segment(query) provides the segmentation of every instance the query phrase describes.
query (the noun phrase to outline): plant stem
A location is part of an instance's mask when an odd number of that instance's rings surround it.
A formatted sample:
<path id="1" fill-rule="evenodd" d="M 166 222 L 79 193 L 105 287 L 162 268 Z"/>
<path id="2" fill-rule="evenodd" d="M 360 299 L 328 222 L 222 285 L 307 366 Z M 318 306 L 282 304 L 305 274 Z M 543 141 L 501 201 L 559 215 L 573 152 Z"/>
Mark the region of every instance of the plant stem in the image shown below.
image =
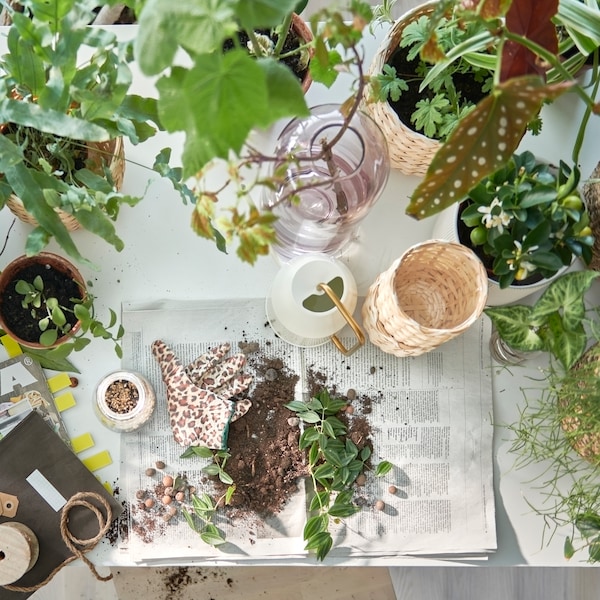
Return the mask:
<path id="1" fill-rule="evenodd" d="M 274 51 L 274 57 L 279 58 L 284 45 L 286 39 L 291 27 L 293 17 L 293 13 L 291 12 L 287 14 L 280 31 L 278 35 L 278 39 Z"/>

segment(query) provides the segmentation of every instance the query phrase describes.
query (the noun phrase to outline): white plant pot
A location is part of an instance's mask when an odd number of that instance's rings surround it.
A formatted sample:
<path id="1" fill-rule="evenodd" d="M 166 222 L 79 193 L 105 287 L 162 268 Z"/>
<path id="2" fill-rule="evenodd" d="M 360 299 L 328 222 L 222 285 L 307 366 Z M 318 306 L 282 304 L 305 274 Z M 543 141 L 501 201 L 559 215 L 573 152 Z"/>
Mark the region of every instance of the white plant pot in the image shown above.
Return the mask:
<path id="1" fill-rule="evenodd" d="M 488 291 L 487 306 L 499 306 L 513 303 L 518 301 L 544 289 L 554 280 L 571 268 L 566 266 L 557 272 L 553 277 L 530 284 L 524 285 L 512 285 L 506 288 L 502 289 L 497 282 L 488 277 Z M 433 229 L 432 237 L 435 239 L 443 239 L 460 243 L 457 224 L 458 218 L 459 204 L 456 203 L 438 214 Z"/>

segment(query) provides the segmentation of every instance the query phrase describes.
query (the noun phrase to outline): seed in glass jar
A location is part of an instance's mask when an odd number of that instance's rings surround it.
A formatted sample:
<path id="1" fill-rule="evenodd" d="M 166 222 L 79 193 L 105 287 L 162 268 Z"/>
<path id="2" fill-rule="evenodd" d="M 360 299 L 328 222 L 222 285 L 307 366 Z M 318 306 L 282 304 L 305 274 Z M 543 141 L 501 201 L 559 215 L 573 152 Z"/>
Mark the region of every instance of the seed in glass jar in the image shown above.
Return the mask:
<path id="1" fill-rule="evenodd" d="M 374 505 L 375 509 L 380 511 L 384 510 L 385 507 L 385 503 L 381 500 L 377 500 Z"/>
<path id="2" fill-rule="evenodd" d="M 146 507 L 147 508 L 151 508 L 153 507 L 155 503 L 154 499 L 150 498 L 147 498 L 144 503 L 144 504 Z"/>
<path id="3" fill-rule="evenodd" d="M 119 379 L 110 383 L 106 389 L 105 394 L 105 399 L 107 407 L 114 413 L 123 414 L 130 412 L 135 408 L 139 400 L 139 391 L 135 383 L 123 379 Z"/>
<path id="4" fill-rule="evenodd" d="M 167 487 L 172 487 L 174 482 L 173 477 L 169 475 L 165 475 L 162 480 L 164 486 L 165 485 Z"/>
<path id="5" fill-rule="evenodd" d="M 145 472 L 146 475 L 151 477 L 155 475 L 156 474 L 156 470 L 155 469 L 150 467 L 151 468 L 147 468 Z"/>
<path id="6" fill-rule="evenodd" d="M 159 460 L 159 461 L 154 462 L 157 469 L 164 469 L 166 465 L 165 464 L 164 462 Z"/>

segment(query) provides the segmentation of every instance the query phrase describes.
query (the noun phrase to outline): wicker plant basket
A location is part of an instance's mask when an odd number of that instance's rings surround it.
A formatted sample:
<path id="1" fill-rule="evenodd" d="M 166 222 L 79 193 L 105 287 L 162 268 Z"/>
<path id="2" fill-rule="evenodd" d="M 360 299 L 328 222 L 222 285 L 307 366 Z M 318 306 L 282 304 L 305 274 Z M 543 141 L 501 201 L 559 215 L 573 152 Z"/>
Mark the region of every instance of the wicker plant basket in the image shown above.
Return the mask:
<path id="1" fill-rule="evenodd" d="M 379 275 L 368 291 L 362 310 L 363 324 L 371 342 L 386 352 L 399 356 L 416 356 L 434 349 L 465 331 L 481 314 L 486 302 L 488 285 L 487 276 L 482 263 L 471 250 L 459 244 L 441 240 L 431 240 L 411 247 L 384 272 Z"/>
<path id="2" fill-rule="evenodd" d="M 122 186 L 124 177 L 125 165 L 123 139 L 119 137 L 106 142 L 88 142 L 88 168 L 97 173 L 102 174 L 103 170 L 103 164 L 110 156 L 110 162 L 109 166 L 116 189 L 120 190 Z M 13 194 L 7 201 L 7 205 L 13 213 L 22 221 L 34 226 L 38 225 L 37 221 L 25 208 L 20 198 Z M 66 228 L 70 231 L 78 229 L 80 225 L 74 216 L 58 209 L 57 212 Z"/>
<path id="3" fill-rule="evenodd" d="M 441 142 L 429 138 L 412 130 L 403 123 L 388 102 L 379 102 L 370 100 L 363 103 L 363 107 L 377 123 L 383 131 L 388 143 L 391 166 L 406 174 L 424 175 Z M 407 12 L 395 22 L 382 41 L 369 68 L 369 75 L 379 74 L 393 53 L 397 49 L 404 30 L 407 25 L 421 16 L 430 14 L 437 2 L 428 2 Z"/>
<path id="4" fill-rule="evenodd" d="M 568 436 L 571 445 L 578 454 L 588 461 L 596 465 L 600 465 L 600 400 L 598 396 L 597 380 L 600 375 L 600 344 L 592 345 L 570 370 L 568 383 L 564 384 L 558 400 L 561 405 L 561 412 L 566 411 L 569 415 L 562 417 L 561 426 Z M 591 411 L 590 406 L 594 407 Z"/>

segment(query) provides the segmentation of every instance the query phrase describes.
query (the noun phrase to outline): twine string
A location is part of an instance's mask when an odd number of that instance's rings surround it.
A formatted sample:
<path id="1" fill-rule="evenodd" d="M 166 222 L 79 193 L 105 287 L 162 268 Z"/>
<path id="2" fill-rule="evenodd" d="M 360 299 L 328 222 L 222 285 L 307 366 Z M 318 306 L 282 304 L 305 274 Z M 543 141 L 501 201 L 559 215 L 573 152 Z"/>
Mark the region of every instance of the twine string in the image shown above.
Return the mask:
<path id="1" fill-rule="evenodd" d="M 41 582 L 33 586 L 25 587 L 10 585 L 1 586 L 11 591 L 22 592 L 34 592 L 49 583 L 58 572 L 68 564 L 77 559 L 81 559 L 88 567 L 96 579 L 100 581 L 107 581 L 113 578 L 112 573 L 107 576 L 101 576 L 91 561 L 84 555 L 93 549 L 107 532 L 111 525 L 112 519 L 112 509 L 108 501 L 102 496 L 93 492 L 78 492 L 71 497 L 64 506 L 61 513 L 60 528 L 62 540 L 72 554 L 60 564 Z M 98 524 L 99 531 L 94 537 L 87 539 L 80 539 L 73 535 L 68 526 L 70 511 L 76 506 L 81 506 L 91 511 L 96 517 Z M 104 508 L 106 515 L 94 504 L 91 500 L 99 502 Z"/>

